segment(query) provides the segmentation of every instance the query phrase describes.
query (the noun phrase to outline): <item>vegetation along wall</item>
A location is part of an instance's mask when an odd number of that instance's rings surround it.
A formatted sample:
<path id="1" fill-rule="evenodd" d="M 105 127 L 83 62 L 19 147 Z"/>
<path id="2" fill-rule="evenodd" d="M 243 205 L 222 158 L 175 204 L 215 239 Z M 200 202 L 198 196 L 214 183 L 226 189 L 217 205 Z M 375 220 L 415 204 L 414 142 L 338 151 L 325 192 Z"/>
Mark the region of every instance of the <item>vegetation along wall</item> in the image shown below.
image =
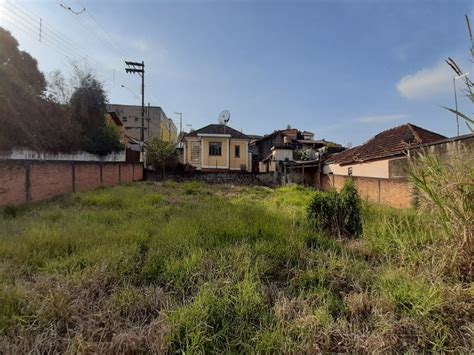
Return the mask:
<path id="1" fill-rule="evenodd" d="M 100 186 L 111 186 L 121 183 L 143 180 L 143 166 L 138 163 L 114 162 L 88 162 L 66 161 L 42 161 L 20 160 L 0 160 L 0 206 L 19 204 L 44 200 L 69 193 L 91 190 Z"/>
<path id="2" fill-rule="evenodd" d="M 331 175 L 322 175 L 322 188 L 327 191 L 333 188 L 340 192 L 346 179 L 352 179 L 361 198 L 369 202 L 385 205 L 397 208 L 408 208 L 412 206 L 413 200 L 413 194 L 412 185 L 408 179 L 409 178 L 390 179 L 366 177 L 351 177 L 331 174 Z"/>

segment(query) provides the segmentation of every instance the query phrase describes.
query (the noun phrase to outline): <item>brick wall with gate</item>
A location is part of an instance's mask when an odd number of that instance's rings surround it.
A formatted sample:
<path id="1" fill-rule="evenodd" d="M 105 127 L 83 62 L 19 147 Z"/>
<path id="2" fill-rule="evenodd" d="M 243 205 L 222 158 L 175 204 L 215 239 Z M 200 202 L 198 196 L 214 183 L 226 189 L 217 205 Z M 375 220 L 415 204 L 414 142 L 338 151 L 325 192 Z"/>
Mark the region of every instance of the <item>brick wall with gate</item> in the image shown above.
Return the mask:
<path id="1" fill-rule="evenodd" d="M 63 161 L 20 160 L 12 160 L 0 160 L 0 206 L 13 205 L 39 201 L 70 193 L 91 190 L 100 186 L 112 186 L 117 184 L 143 180 L 143 166 L 139 163 L 117 162 L 97 162 Z"/>

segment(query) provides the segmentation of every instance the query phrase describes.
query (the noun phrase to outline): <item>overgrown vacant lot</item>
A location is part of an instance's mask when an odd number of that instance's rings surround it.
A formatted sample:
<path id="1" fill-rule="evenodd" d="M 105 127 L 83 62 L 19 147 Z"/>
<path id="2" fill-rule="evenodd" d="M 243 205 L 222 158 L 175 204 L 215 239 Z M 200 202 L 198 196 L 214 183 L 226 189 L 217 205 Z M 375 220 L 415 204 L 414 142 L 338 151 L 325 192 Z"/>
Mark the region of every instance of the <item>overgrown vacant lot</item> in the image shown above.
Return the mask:
<path id="1" fill-rule="evenodd" d="M 22 208 L 6 208 L 0 218 L 0 352 L 110 352 L 252 352 L 446 351 L 467 352 L 472 351 L 473 286 L 439 270 L 438 254 L 434 251 L 441 236 L 439 229 L 416 223 L 414 212 L 390 210 L 366 206 L 364 210 L 364 234 L 359 240 L 340 240 L 315 233 L 306 218 L 306 208 L 314 192 L 298 186 L 277 189 L 210 186 L 193 183 L 179 184 L 168 182 L 165 187 L 148 182 L 73 195 L 58 201 Z"/>

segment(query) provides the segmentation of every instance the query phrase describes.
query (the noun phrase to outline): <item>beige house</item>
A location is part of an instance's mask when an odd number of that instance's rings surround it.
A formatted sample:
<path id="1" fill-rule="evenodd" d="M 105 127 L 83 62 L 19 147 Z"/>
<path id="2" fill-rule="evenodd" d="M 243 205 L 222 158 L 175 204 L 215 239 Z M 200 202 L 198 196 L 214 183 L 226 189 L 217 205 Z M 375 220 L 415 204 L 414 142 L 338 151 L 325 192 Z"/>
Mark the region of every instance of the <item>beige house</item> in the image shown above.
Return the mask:
<path id="1" fill-rule="evenodd" d="M 196 130 L 184 135 L 182 139 L 183 145 L 183 163 L 193 165 L 197 170 L 210 171 L 228 170 L 239 171 L 243 170 L 250 171 L 251 166 L 250 162 L 249 147 L 250 137 L 228 126 L 220 124 L 211 124 L 200 129 Z"/>
<path id="2" fill-rule="evenodd" d="M 385 179 L 403 177 L 406 175 L 402 166 L 408 151 L 422 144 L 432 143 L 445 139 L 446 137 L 437 133 L 430 131 L 409 123 L 381 132 L 362 145 L 344 151 L 334 155 L 327 159 L 323 168 L 323 174 L 332 174 L 338 176 L 346 176 L 380 178 Z"/>

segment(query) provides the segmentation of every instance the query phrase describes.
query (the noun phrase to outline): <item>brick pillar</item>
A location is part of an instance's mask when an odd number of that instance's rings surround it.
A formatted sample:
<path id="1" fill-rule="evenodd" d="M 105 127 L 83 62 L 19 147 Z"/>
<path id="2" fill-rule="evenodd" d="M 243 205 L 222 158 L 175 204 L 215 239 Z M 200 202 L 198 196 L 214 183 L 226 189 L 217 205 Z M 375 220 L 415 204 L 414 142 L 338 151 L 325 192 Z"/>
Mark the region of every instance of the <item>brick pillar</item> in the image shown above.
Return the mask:
<path id="1" fill-rule="evenodd" d="M 72 190 L 75 194 L 76 190 L 76 182 L 75 169 L 75 165 L 74 161 L 71 162 L 72 174 Z"/>
<path id="2" fill-rule="evenodd" d="M 103 166 L 102 162 L 99 163 L 100 169 L 100 182 L 102 186 L 103 183 Z"/>
<path id="3" fill-rule="evenodd" d="M 25 199 L 28 204 L 29 201 L 30 203 L 32 199 L 31 192 L 31 163 L 30 161 L 26 161 L 25 166 Z"/>

